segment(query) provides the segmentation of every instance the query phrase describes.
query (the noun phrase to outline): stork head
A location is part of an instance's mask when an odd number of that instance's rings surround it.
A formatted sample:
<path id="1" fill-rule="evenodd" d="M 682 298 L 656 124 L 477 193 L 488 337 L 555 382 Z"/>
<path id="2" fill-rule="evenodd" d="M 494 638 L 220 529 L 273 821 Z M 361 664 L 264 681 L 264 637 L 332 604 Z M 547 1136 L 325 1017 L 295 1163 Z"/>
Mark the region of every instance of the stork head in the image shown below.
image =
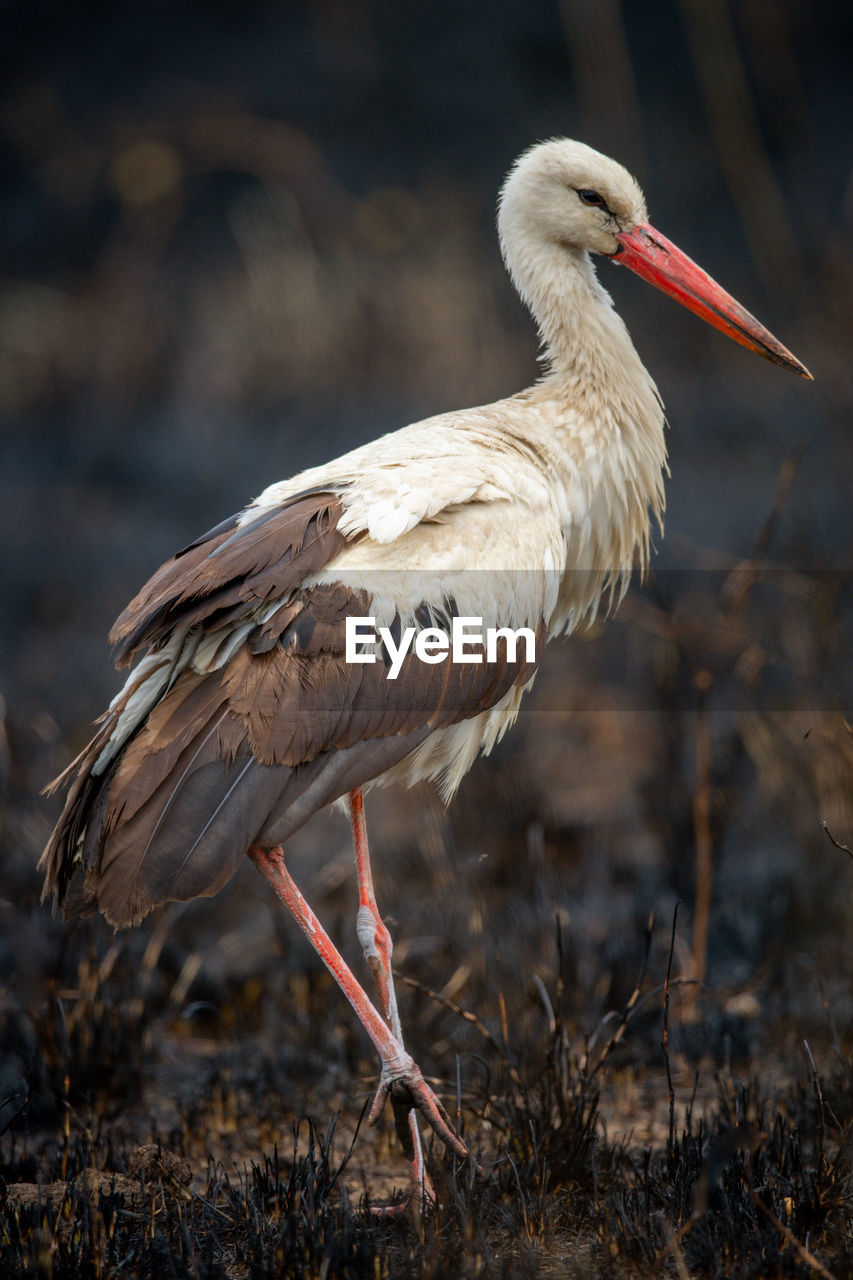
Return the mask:
<path id="1" fill-rule="evenodd" d="M 506 179 L 500 195 L 498 225 L 504 259 L 514 281 L 527 302 L 543 296 L 543 278 L 553 273 L 562 255 L 564 271 L 583 272 L 588 252 L 607 256 L 617 264 L 626 266 L 734 340 L 778 364 L 810 379 L 810 373 L 775 337 L 694 262 L 648 223 L 644 198 L 639 185 L 623 166 L 578 141 L 554 139 L 534 145 L 518 159 Z"/>
<path id="2" fill-rule="evenodd" d="M 522 154 L 508 175 L 501 192 L 498 225 L 505 258 L 511 260 L 514 249 L 526 239 L 548 243 L 570 249 L 613 255 L 619 251 L 618 234 L 632 231 L 647 218 L 645 202 L 639 185 L 623 166 L 582 143 L 567 139 L 553 139 L 535 145 Z"/>

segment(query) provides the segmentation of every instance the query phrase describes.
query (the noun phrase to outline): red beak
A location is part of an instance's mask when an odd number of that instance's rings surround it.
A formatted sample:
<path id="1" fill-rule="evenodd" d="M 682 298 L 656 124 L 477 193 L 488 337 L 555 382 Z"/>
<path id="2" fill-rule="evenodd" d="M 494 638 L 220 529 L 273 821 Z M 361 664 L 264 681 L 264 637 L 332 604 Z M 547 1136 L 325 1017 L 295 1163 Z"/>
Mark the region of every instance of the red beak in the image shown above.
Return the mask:
<path id="1" fill-rule="evenodd" d="M 692 260 L 651 226 L 647 223 L 638 225 L 634 230 L 617 236 L 621 246 L 612 259 L 615 263 L 624 265 L 737 342 L 805 378 L 812 380 L 812 374 L 778 340 Z"/>

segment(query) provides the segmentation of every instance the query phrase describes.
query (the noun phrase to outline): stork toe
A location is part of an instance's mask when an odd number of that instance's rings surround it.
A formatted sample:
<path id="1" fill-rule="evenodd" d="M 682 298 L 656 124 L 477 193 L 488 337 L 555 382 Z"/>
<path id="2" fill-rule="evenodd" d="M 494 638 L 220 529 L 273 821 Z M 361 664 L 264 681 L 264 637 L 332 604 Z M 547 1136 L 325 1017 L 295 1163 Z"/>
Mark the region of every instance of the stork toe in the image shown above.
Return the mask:
<path id="1" fill-rule="evenodd" d="M 372 1125 L 377 1122 L 389 1097 L 394 1111 L 396 1129 L 404 1148 L 407 1158 L 411 1159 L 411 1137 L 408 1124 L 408 1114 L 413 1109 L 417 1110 L 443 1143 L 463 1160 L 468 1157 L 468 1149 L 455 1132 L 449 1115 L 437 1096 L 425 1080 L 419 1067 L 407 1053 L 390 1063 L 383 1063 L 379 1086 L 367 1120 Z"/>

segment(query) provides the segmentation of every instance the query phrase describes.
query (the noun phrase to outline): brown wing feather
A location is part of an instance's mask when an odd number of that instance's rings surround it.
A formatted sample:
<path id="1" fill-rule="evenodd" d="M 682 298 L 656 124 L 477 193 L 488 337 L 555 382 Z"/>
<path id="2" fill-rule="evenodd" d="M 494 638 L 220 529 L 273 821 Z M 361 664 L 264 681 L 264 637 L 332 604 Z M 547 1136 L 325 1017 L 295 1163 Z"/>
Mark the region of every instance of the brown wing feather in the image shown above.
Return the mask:
<path id="1" fill-rule="evenodd" d="M 243 525 L 233 516 L 184 549 L 159 569 L 119 617 L 111 633 L 119 665 L 126 664 L 142 646 L 161 647 L 176 629 L 214 628 L 275 592 L 274 582 L 283 596 L 298 587 L 304 576 L 324 566 L 347 542 L 337 529 L 342 504 L 337 494 L 322 490 L 301 493 Z M 117 764 L 125 758 L 122 809 L 128 820 L 177 766 L 181 752 L 213 714 L 223 691 L 215 681 L 203 686 L 187 674 L 158 702 L 107 774 L 93 772 L 133 694 L 145 677 L 131 678 L 118 702 L 106 713 L 95 737 L 50 788 L 69 786 L 64 809 L 39 864 L 46 872 L 44 893 L 81 907 L 80 893 L 71 894 L 71 882 L 77 868 L 95 875 L 103 853 L 108 808 L 106 799 Z M 219 730 L 216 742 L 233 754 L 237 746 L 225 727 Z M 113 829 L 117 822 L 115 805 L 110 805 L 108 817 Z M 142 756 L 147 768 L 132 767 Z"/>
<path id="2" fill-rule="evenodd" d="M 389 681 L 385 664 L 359 665 L 344 662 L 344 624 L 333 637 L 318 626 L 311 635 L 325 645 L 321 652 L 300 652 L 279 642 L 272 650 L 255 655 L 245 644 L 222 670 L 203 676 L 187 672 L 152 713 L 145 726 L 121 756 L 110 780 L 100 860 L 88 877 L 88 894 L 114 923 L 129 923 L 160 902 L 214 893 L 231 876 L 248 846 L 283 841 L 319 807 L 397 763 L 433 732 L 494 706 L 514 684 L 528 681 L 535 666 L 520 660 L 478 665 L 425 665 L 410 653 L 395 680 Z M 310 614 L 312 592 L 305 592 L 302 611 Z"/>
<path id="3" fill-rule="evenodd" d="M 301 494 L 243 524 L 228 520 L 166 562 L 152 577 L 117 619 L 110 634 L 118 665 L 125 665 L 142 645 L 159 646 L 180 626 L 222 627 L 243 616 L 250 607 L 277 596 L 286 598 L 307 575 L 320 569 L 338 554 L 348 541 L 336 528 L 342 509 L 340 496 L 331 492 L 313 491 Z"/>
<path id="4" fill-rule="evenodd" d="M 304 577 L 320 568 L 345 543 L 334 526 L 341 510 L 338 497 L 324 493 L 303 496 L 248 525 L 219 527 L 159 570 L 119 619 L 112 635 L 124 659 L 143 643 L 159 647 L 175 627 L 222 628 L 240 621 L 262 600 L 284 597 L 285 603 L 270 618 L 256 624 L 230 658 L 215 671 L 182 670 L 101 777 L 92 773 L 123 708 L 115 708 L 78 762 L 65 809 L 44 856 L 47 886 L 73 913 L 99 908 L 116 926 L 134 922 L 159 903 L 213 894 L 226 882 L 251 844 L 281 843 L 319 807 L 377 776 L 404 758 L 433 732 L 495 706 L 514 684 L 528 681 L 536 664 L 504 658 L 494 664 L 424 664 L 410 652 L 393 682 L 382 660 L 370 666 L 345 662 L 345 618 L 370 615 L 370 596 L 335 583 L 299 589 Z"/>

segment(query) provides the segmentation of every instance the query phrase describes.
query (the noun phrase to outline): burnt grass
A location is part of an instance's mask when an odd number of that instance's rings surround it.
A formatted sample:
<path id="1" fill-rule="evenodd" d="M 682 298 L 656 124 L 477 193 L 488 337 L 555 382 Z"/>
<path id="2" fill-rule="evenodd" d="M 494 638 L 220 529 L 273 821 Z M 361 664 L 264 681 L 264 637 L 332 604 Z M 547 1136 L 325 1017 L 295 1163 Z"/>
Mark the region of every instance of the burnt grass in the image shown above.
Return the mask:
<path id="1" fill-rule="evenodd" d="M 347 1175 L 352 1145 L 337 1138 L 335 1121 L 298 1120 L 271 1148 L 229 1163 L 212 1156 L 194 1168 L 202 1113 L 211 1106 L 211 1084 L 179 1125 L 164 1133 L 153 1127 L 145 1144 L 124 1124 L 95 1113 L 106 1089 L 110 1111 L 118 1096 L 132 1097 L 145 1066 L 138 1031 L 104 993 L 96 997 L 93 1039 L 100 1043 L 84 1105 L 79 1070 L 64 1032 L 59 998 L 39 1028 L 39 1044 L 29 1069 L 29 1090 L 2 1138 L 2 1232 L 0 1246 L 3 1275 L 100 1276 L 482 1276 L 594 1275 L 809 1276 L 816 1274 L 850 1275 L 853 1255 L 849 1118 L 853 1072 L 848 1058 L 826 1078 L 806 1076 L 782 1098 L 770 1096 L 758 1079 L 737 1083 L 728 1075 L 716 1077 L 716 1097 L 702 1118 L 688 1105 L 670 1143 L 654 1147 L 607 1139 L 595 1082 L 574 1063 L 561 1025 L 522 1052 L 515 1067 L 498 1051 L 486 1052 L 490 1087 L 464 1098 L 465 1138 L 484 1168 L 480 1175 L 431 1149 L 438 1202 L 434 1217 L 418 1225 L 410 1218 L 384 1226 L 371 1221 Z M 238 1113 L 251 1105 L 251 1084 L 227 1083 L 219 1076 L 215 1106 Z M 48 1079 L 54 1090 L 55 1124 L 46 1124 Z M 32 1124 L 38 1094 L 43 1102 L 42 1125 Z"/>
<path id="2" fill-rule="evenodd" d="M 207 930 L 220 928 L 220 942 L 249 900 L 250 914 L 264 910 L 245 876 L 236 891 L 200 908 L 171 909 L 136 931 L 114 936 L 97 920 L 65 927 L 36 910 L 27 922 L 6 910 L 4 1001 L 0 1154 L 0 1274 L 4 1276 L 292 1277 L 776 1276 L 853 1275 L 853 1065 L 847 1032 L 836 1023 L 823 978 L 815 979 L 824 1032 L 787 998 L 777 956 L 735 993 L 684 979 L 677 911 L 667 920 L 647 920 L 590 973 L 590 955 L 558 911 L 539 939 L 536 960 L 513 941 L 507 918 L 484 975 L 461 980 L 465 1003 L 427 988 L 442 966 L 415 957 L 400 965 L 402 1003 L 411 1042 L 458 1123 L 474 1159 L 463 1164 L 427 1140 L 438 1208 L 427 1220 L 378 1221 L 364 1210 L 406 1182 L 389 1117 L 374 1132 L 363 1123 L 375 1071 L 357 1029 L 323 971 L 298 950 L 276 917 L 261 950 L 248 942 L 249 968 L 215 966 Z M 444 916 L 452 928 L 469 892 L 463 880 Z M 816 1050 L 787 1025 L 795 1012 L 812 1028 Z M 326 907 L 335 915 L 339 889 L 326 887 Z M 524 861 L 537 867 L 536 840 L 529 840 Z M 747 986 L 762 1004 L 759 1017 L 744 996 Z M 513 897 L 513 866 L 501 866 Z"/>
<path id="3" fill-rule="evenodd" d="M 214 1160 L 196 1177 L 180 1154 L 187 1138 L 180 1132 L 153 1134 L 151 1143 L 130 1152 L 125 1139 L 117 1148 L 102 1126 L 64 1137 L 38 1166 L 45 1182 L 24 1195 L 20 1185 L 4 1185 L 3 1274 L 202 1276 L 492 1275 L 496 1276 L 677 1274 L 809 1276 L 817 1265 L 800 1243 L 804 1239 L 843 1276 L 851 1265 L 849 1134 L 828 1133 L 826 1110 L 800 1095 L 780 1111 L 755 1084 L 721 1096 L 707 1121 L 691 1117 L 667 1151 L 634 1151 L 603 1139 L 597 1131 L 598 1097 L 585 1079 L 574 1075 L 567 1088 L 556 1040 L 547 1049 L 536 1087 L 481 1100 L 501 1116 L 496 1164 L 483 1178 L 440 1161 L 435 1174 L 440 1204 L 434 1218 L 418 1230 L 410 1220 L 385 1227 L 371 1224 L 343 1187 L 348 1155 L 336 1152 L 334 1119 L 323 1132 L 310 1121 L 294 1127 L 291 1143 L 231 1172 Z M 35 1173 L 25 1140 L 7 1136 L 3 1160 L 7 1178 Z M 480 1130 L 475 1122 L 466 1135 L 476 1150 Z"/>

